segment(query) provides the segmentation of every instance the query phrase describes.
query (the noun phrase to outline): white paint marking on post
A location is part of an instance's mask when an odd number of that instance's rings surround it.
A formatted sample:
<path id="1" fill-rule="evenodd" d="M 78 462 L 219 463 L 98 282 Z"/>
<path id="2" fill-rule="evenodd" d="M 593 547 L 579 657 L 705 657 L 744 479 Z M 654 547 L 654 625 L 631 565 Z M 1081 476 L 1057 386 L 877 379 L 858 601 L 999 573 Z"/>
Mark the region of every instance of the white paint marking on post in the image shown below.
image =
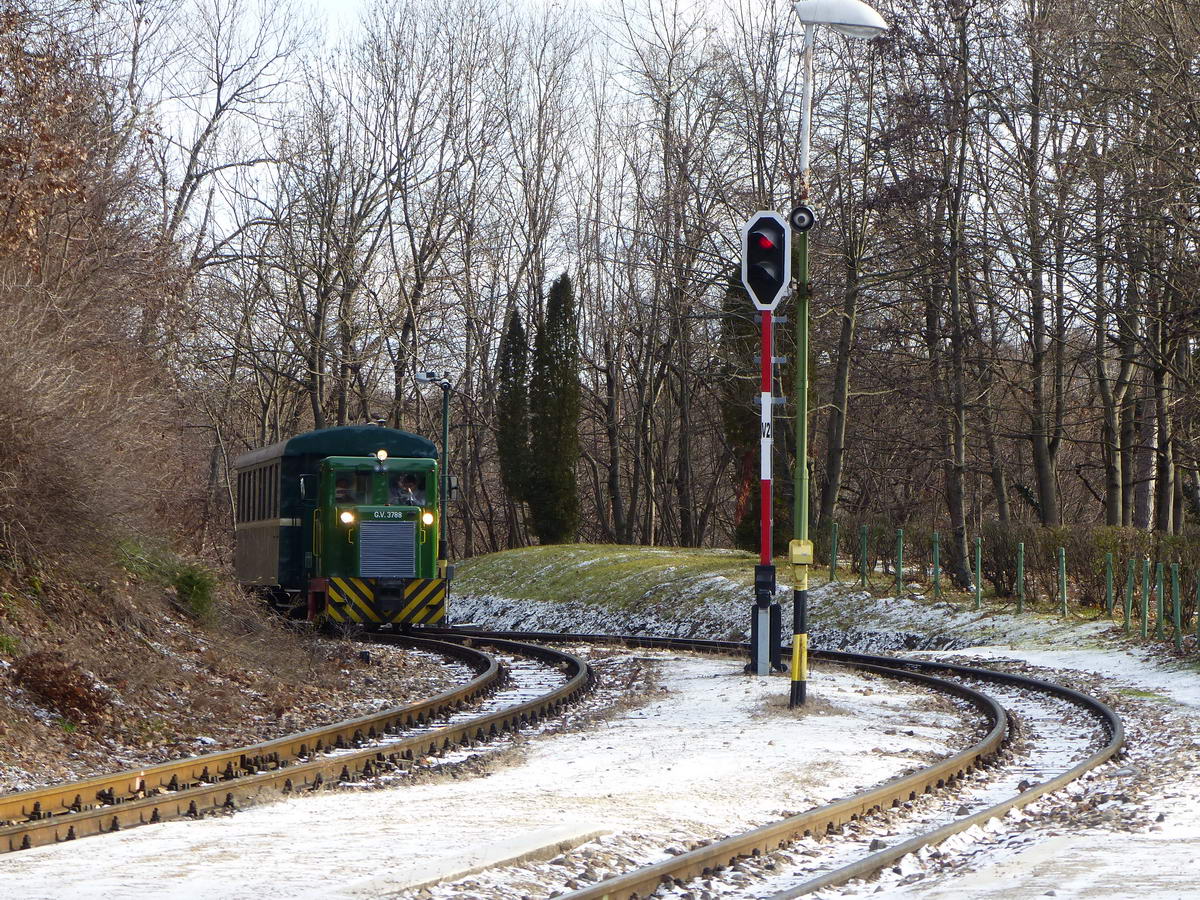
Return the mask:
<path id="1" fill-rule="evenodd" d="M 772 438 L 773 422 L 772 418 L 773 406 L 772 394 L 764 391 L 761 395 L 760 465 L 760 479 L 766 481 L 772 480 Z"/>

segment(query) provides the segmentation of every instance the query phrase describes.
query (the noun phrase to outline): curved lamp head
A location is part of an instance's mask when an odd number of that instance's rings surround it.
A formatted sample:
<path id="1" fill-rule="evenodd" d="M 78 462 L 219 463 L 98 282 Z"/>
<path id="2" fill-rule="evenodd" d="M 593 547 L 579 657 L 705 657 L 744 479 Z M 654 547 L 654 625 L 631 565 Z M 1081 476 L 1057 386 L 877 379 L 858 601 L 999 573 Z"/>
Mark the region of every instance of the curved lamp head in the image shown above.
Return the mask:
<path id="1" fill-rule="evenodd" d="M 845 35 L 860 38 L 874 38 L 888 29 L 887 23 L 876 11 L 861 0 L 795 0 L 793 7 L 800 20 L 806 25 L 826 25 Z"/>

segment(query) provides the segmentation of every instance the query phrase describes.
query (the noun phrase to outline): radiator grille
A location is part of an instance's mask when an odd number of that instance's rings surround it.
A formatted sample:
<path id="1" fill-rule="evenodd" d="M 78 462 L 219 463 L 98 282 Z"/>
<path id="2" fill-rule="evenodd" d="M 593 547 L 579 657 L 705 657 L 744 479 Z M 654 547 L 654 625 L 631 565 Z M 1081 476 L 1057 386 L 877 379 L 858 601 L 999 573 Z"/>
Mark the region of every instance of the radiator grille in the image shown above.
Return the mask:
<path id="1" fill-rule="evenodd" d="M 415 522 L 361 522 L 359 529 L 359 547 L 360 551 L 359 572 L 361 577 L 376 578 L 415 578 Z"/>

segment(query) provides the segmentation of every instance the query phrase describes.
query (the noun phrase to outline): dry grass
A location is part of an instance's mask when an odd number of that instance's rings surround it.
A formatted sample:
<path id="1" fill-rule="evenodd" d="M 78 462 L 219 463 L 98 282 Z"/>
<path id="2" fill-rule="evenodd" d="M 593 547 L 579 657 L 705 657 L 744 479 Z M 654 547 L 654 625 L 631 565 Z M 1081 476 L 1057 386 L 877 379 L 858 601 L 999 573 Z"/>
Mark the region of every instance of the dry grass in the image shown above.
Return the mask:
<path id="1" fill-rule="evenodd" d="M 110 705 L 112 695 L 97 684 L 78 664 L 67 659 L 62 653 L 53 651 L 40 651 L 20 657 L 14 668 L 14 678 L 18 683 L 68 720 L 98 722 Z"/>
<path id="2" fill-rule="evenodd" d="M 766 715 L 781 716 L 796 719 L 801 719 L 811 716 L 838 715 L 850 715 L 849 711 L 832 703 L 818 694 L 808 694 L 804 705 L 793 708 L 789 708 L 789 691 L 787 687 L 791 682 L 781 682 L 785 687 L 780 693 L 771 695 L 762 701 L 758 708 L 759 712 Z"/>

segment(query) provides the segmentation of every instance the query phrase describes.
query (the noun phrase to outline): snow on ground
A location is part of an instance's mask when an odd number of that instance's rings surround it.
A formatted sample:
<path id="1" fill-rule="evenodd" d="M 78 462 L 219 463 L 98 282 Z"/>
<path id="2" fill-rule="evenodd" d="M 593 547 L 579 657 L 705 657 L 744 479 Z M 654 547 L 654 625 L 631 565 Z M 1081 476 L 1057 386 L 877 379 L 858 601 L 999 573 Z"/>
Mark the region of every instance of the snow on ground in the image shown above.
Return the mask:
<path id="1" fill-rule="evenodd" d="M 598 720 L 586 730 L 534 739 L 520 745 L 522 759 L 482 777 L 417 784 L 378 791 L 323 794 L 261 806 L 229 817 L 140 827 L 126 832 L 25 851 L 0 857 L 0 879 L 6 896 L 26 898 L 291 898 L 374 897 L 470 868 L 475 861 L 499 862 L 549 845 L 549 854 L 599 835 L 637 835 L 657 850 L 683 835 L 714 836 L 751 827 L 847 794 L 910 769 L 926 754 L 941 754 L 965 738 L 959 713 L 924 705 L 913 689 L 838 670 L 821 676 L 822 708 L 800 718 L 786 709 L 787 679 L 746 677 L 738 660 L 661 657 L 663 693 L 649 702 Z M 847 753 L 847 748 L 870 748 L 871 753 Z"/>
<path id="2" fill-rule="evenodd" d="M 415 784 L 387 790 L 319 795 L 256 808 L 228 818 L 142 827 L 125 833 L 0 857 L 0 882 L 5 897 L 383 897 L 446 872 L 504 863 L 538 847 L 550 854 L 599 836 L 639 833 L 659 848 L 686 835 L 713 836 L 761 824 L 893 775 L 948 742 L 947 722 L 928 709 L 905 710 L 903 694 L 855 681 L 857 676 L 817 668 L 810 683 L 810 696 L 834 709 L 796 721 L 781 707 L 787 681 L 740 677 L 735 662 L 695 660 L 664 667 L 667 694 L 580 731 L 519 742 L 515 764 L 495 767 L 484 777 Z M 1125 717 L 1130 751 L 1072 792 L 1062 792 L 995 826 L 953 840 L 954 854 L 935 862 L 909 857 L 894 874 L 821 895 L 914 898 L 1136 897 L 1157 900 L 1196 896 L 1200 877 L 1200 679 L 1191 664 L 1129 642 L 1107 623 L 991 608 L 975 612 L 968 603 L 929 602 L 913 584 L 905 597 L 876 598 L 849 585 L 829 585 L 810 594 L 815 646 L 890 651 L 939 648 L 958 659 L 1040 667 L 1033 674 L 1063 681 L 1103 697 Z M 492 627 L 742 638 L 749 621 L 750 597 L 744 588 L 714 576 L 682 614 L 668 607 L 624 611 L 581 603 L 537 603 L 485 595 L 454 599 L 455 619 Z M 505 896 L 506 868 L 496 869 L 487 896 Z M 790 620 L 790 589 L 780 590 L 785 624 Z M 470 884 L 488 885 L 487 872 Z M 503 798 L 490 813 L 488 798 Z"/>
<path id="3" fill-rule="evenodd" d="M 1026 648 L 1022 639 L 999 646 L 973 647 L 961 654 L 928 654 L 966 657 L 973 663 L 1014 660 L 1047 670 L 1038 674 L 1075 682 L 1075 686 L 1102 697 L 1124 717 L 1128 749 L 1123 759 L 1103 767 L 1077 795 L 1087 809 L 1079 816 L 1049 814 L 1043 826 L 1023 834 L 1003 833 L 966 848 L 967 858 L 951 877 L 915 879 L 910 884 L 889 884 L 882 890 L 868 884 L 851 894 L 873 897 L 942 900 L 1051 897 L 1064 898 L 1123 898 L 1143 900 L 1178 900 L 1200 896 L 1200 718 L 1200 679 L 1194 667 L 1165 653 L 1128 646 L 1111 632 L 1109 646 L 1087 646 L 1101 630 L 1095 628 L 1091 636 L 1077 636 L 1073 642 L 1084 646 L 1066 646 L 1062 635 Z M 1030 808 L 1035 815 L 1047 808 L 1044 801 Z"/>
<path id="4" fill-rule="evenodd" d="M 1200 896 L 1200 722 L 1200 683 L 1195 654 L 1178 660 L 1164 647 L 1139 646 L 1104 619 L 1084 620 L 1074 613 L 1066 619 L 1044 611 L 1017 614 L 1013 606 L 998 610 L 992 602 L 977 612 L 969 602 L 932 601 L 913 583 L 904 597 L 876 597 L 849 584 L 822 585 L 809 594 L 813 647 L 889 652 L 944 648 L 912 655 L 1035 666 L 1037 676 L 1062 681 L 1102 697 L 1125 718 L 1128 753 L 1087 781 L 1084 814 L 1070 797 L 1038 802 L 1029 818 L 1009 817 L 998 834 L 976 830 L 974 840 L 955 839 L 958 857 L 946 873 L 908 857 L 897 874 L 821 895 L 914 898 L 1081 898 L 1134 897 L 1158 900 Z M 629 613 L 574 604 L 540 604 L 533 608 L 507 598 L 478 597 L 460 601 L 481 624 L 500 627 L 676 634 L 698 637 L 745 638 L 749 604 L 745 588 L 702 602 L 699 613 L 674 619 L 670 611 Z M 785 624 L 791 620 L 790 587 L 783 585 L 778 594 Z M 826 688 L 819 672 L 810 684 L 810 692 L 819 698 Z"/>

